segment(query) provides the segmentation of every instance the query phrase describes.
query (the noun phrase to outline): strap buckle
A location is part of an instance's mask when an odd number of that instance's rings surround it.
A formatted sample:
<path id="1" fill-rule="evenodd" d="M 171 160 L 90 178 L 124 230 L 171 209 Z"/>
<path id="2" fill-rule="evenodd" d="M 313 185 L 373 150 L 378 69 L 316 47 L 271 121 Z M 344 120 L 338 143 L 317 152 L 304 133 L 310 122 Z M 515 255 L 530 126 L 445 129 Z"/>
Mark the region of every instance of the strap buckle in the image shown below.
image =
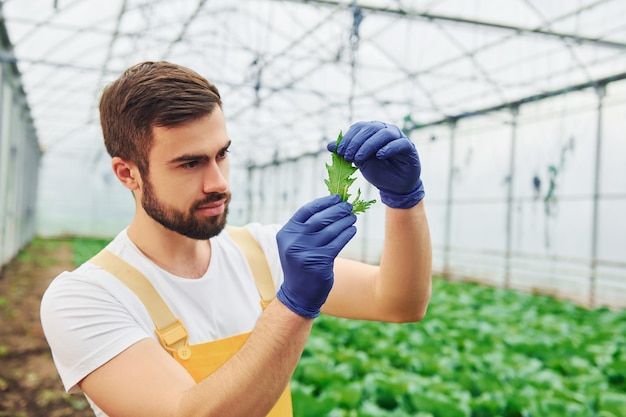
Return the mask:
<path id="1" fill-rule="evenodd" d="M 188 344 L 188 333 L 182 322 L 178 318 L 174 323 L 163 329 L 155 329 L 155 332 L 162 346 L 172 354 L 176 352 L 180 358 L 185 360 L 191 358 L 191 350 Z"/>

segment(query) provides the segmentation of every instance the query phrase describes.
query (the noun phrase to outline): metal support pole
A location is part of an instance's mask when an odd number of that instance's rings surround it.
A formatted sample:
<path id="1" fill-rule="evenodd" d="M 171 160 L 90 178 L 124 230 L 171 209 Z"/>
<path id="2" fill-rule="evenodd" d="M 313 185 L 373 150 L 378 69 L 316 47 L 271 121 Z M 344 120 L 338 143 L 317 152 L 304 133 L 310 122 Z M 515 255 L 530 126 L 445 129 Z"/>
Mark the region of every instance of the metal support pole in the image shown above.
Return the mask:
<path id="1" fill-rule="evenodd" d="M 252 182 L 254 177 L 253 175 L 254 167 L 250 162 L 247 167 L 246 202 L 246 215 L 247 217 L 245 223 L 251 223 L 253 218 L 252 214 L 253 208 L 253 186 Z"/>
<path id="2" fill-rule="evenodd" d="M 506 229 L 505 244 L 504 288 L 509 288 L 511 279 L 511 261 L 513 225 L 514 195 L 515 166 L 517 134 L 517 120 L 519 112 L 519 107 L 516 106 L 511 108 L 511 141 L 508 182 L 507 201 Z"/>
<path id="3" fill-rule="evenodd" d="M 589 308 L 594 308 L 596 304 L 596 282 L 598 254 L 598 232 L 600 185 L 600 171 L 602 155 L 602 130 L 603 108 L 604 98 L 606 94 L 606 84 L 596 86 L 596 92 L 598 97 L 597 112 L 597 128 L 596 143 L 594 177 L 592 220 L 592 231 L 591 254 L 590 271 L 589 294 Z"/>
<path id="4" fill-rule="evenodd" d="M 5 184 L 6 179 L 3 175 L 3 154 L 9 150 L 7 135 L 4 134 L 5 127 L 4 126 L 4 98 L 5 94 L 4 89 L 7 82 L 6 75 L 6 63 L 0 63 L 0 273 L 4 263 L 8 258 L 5 239 L 7 222 L 8 216 L 6 216 L 6 202 L 8 199 L 8 188 Z M 2 9 L 1 2 L 0 4 L 0 12 Z M 7 164 L 8 162 L 8 158 L 6 158 Z"/>
<path id="5" fill-rule="evenodd" d="M 449 123 L 450 133 L 449 158 L 448 165 L 449 169 L 448 176 L 445 218 L 444 252 L 443 255 L 443 277 L 450 278 L 450 262 L 451 240 L 451 229 L 452 207 L 452 203 L 454 172 L 455 149 L 456 121 Z"/>

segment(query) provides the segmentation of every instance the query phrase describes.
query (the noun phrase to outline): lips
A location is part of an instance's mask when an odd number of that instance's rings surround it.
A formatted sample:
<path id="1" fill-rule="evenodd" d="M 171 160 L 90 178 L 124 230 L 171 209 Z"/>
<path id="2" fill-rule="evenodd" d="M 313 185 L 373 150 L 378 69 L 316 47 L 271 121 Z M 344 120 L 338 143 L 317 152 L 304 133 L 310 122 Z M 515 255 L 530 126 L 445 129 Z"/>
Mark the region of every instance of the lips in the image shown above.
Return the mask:
<path id="1" fill-rule="evenodd" d="M 206 203 L 198 207 L 199 209 L 212 208 L 223 205 L 224 204 L 226 200 L 224 199 L 216 201 L 210 203 Z"/>
<path id="2" fill-rule="evenodd" d="M 224 212 L 226 200 L 224 199 L 217 201 L 213 202 L 204 204 L 198 207 L 197 211 L 205 215 L 210 216 L 215 216 L 223 213 Z"/>

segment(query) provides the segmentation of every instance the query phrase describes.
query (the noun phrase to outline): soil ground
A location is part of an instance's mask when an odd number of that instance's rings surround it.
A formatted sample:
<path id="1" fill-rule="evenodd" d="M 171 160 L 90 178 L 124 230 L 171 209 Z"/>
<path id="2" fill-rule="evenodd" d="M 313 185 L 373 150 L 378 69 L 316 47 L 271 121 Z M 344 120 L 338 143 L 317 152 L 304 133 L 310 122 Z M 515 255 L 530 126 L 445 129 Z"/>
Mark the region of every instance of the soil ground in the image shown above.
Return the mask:
<path id="1" fill-rule="evenodd" d="M 94 415 L 83 396 L 66 394 L 53 363 L 50 352 L 42 331 L 39 315 L 40 300 L 50 281 L 60 272 L 73 269 L 71 244 L 66 241 L 45 241 L 36 239 L 18 257 L 5 266 L 0 275 L 0 417 L 59 417 L 63 416 L 84 417 Z"/>

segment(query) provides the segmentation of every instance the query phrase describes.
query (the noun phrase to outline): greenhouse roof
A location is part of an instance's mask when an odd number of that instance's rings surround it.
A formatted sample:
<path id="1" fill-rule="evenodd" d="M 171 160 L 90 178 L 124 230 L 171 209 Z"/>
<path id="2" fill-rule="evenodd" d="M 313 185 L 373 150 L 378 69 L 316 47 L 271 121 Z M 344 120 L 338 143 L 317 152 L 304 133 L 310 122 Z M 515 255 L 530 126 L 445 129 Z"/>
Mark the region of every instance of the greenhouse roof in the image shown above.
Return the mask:
<path id="1" fill-rule="evenodd" d="M 339 0 L 28 0 L 3 0 L 1 12 L 15 51 L 3 52 L 1 60 L 17 63 L 42 149 L 47 150 L 67 141 L 84 141 L 86 150 L 100 138 L 97 105 L 101 89 L 130 65 L 143 60 L 167 60 L 192 67 L 217 85 L 222 95 L 229 132 L 253 162 L 317 151 L 330 139 L 359 119 L 381 119 L 411 128 L 492 108 L 505 108 L 513 104 L 626 76 L 626 2 L 622 0 L 394 0 L 343 1 Z"/>

